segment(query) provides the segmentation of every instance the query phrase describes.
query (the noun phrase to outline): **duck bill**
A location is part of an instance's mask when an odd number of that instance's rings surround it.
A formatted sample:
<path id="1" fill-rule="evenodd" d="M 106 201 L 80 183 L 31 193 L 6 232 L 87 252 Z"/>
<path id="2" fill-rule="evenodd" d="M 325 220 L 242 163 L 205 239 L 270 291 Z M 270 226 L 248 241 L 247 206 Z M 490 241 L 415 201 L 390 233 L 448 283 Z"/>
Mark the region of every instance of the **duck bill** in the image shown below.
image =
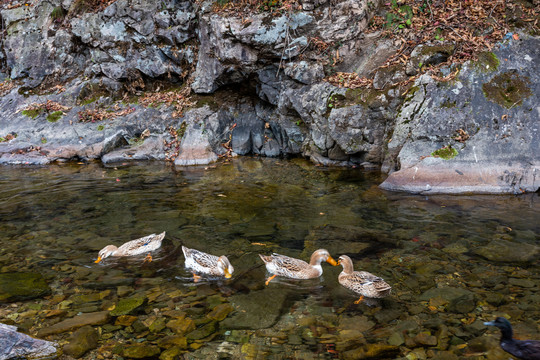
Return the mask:
<path id="1" fill-rule="evenodd" d="M 228 269 L 224 269 L 225 278 L 229 279 L 229 278 L 233 277 L 232 276 Z"/>
<path id="2" fill-rule="evenodd" d="M 339 264 L 339 262 L 336 262 L 330 255 L 326 261 L 330 264 L 334 266 L 340 265 Z"/>
<path id="3" fill-rule="evenodd" d="M 337 263 L 337 265 L 341 265 L 341 260 L 338 260 Z"/>
<path id="4" fill-rule="evenodd" d="M 489 326 L 495 326 L 494 322 L 484 322 L 484 325 Z"/>
<path id="5" fill-rule="evenodd" d="M 95 263 L 99 263 L 102 259 L 99 255 L 97 259 L 95 262 Z"/>

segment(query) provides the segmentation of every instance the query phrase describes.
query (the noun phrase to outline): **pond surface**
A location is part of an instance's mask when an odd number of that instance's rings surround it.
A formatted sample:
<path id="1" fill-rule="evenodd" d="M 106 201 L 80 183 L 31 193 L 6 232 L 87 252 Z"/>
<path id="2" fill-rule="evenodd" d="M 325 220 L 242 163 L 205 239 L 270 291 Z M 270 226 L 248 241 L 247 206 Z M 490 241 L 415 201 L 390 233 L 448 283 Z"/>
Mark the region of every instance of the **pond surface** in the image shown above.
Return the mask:
<path id="1" fill-rule="evenodd" d="M 379 173 L 353 169 L 318 168 L 301 159 L 289 160 L 244 158 L 211 166 L 180 169 L 161 164 L 150 163 L 105 167 L 99 164 L 69 164 L 40 167 L 0 167 L 0 300 L 0 322 L 17 325 L 21 331 L 66 345 L 66 353 L 86 358 L 237 359 L 396 359 L 509 359 L 498 345 L 499 331 L 482 323 L 504 315 L 514 324 L 514 332 L 521 338 L 540 339 L 540 197 L 536 194 L 517 196 L 421 196 L 383 192 L 376 185 L 383 180 Z M 322 278 L 304 281 L 276 278 L 265 287 L 266 272 L 258 254 L 280 253 L 306 260 L 318 248 L 325 248 L 337 259 L 342 253 L 352 257 L 356 270 L 366 270 L 384 278 L 393 288 L 391 296 L 382 300 L 368 300 L 356 305 L 357 296 L 336 282 L 341 268 L 324 263 Z M 194 283 L 192 274 L 185 270 L 181 245 L 228 257 L 236 269 L 231 280 L 207 279 Z M 167 232 L 162 248 L 154 253 L 152 263 L 144 262 L 144 255 L 128 258 L 109 258 L 96 265 L 94 261 L 100 248 L 163 231 Z M 29 293 L 16 293 L 8 283 L 21 277 L 43 277 L 45 282 L 33 282 Z M 73 350 L 82 336 L 99 340 L 82 351 Z"/>

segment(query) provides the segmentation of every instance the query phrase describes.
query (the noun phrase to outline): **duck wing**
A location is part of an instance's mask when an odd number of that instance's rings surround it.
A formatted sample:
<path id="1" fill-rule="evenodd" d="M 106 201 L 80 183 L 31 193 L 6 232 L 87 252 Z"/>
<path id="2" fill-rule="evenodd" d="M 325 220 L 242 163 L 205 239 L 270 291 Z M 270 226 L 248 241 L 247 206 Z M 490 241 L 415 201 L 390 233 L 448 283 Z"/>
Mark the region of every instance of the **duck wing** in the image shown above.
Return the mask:
<path id="1" fill-rule="evenodd" d="M 299 272 L 309 267 L 308 263 L 302 260 L 274 253 L 271 257 L 274 264 L 277 268 L 283 269 L 292 272 Z"/>
<path id="2" fill-rule="evenodd" d="M 147 236 L 127 242 L 122 245 L 118 248 L 117 252 L 123 254 L 131 254 L 133 255 L 142 253 L 147 251 L 145 247 L 151 243 L 155 238 L 157 234 L 152 234 Z"/>
<path id="3" fill-rule="evenodd" d="M 353 272 L 350 277 L 353 282 L 358 283 L 363 286 L 369 286 L 373 288 L 378 292 L 386 291 L 391 289 L 391 286 L 387 283 L 381 278 L 368 272 L 364 271 Z"/>
<path id="4" fill-rule="evenodd" d="M 191 257 L 194 262 L 195 262 L 201 266 L 207 268 L 212 268 L 217 267 L 219 257 L 194 249 L 189 249 L 189 257 Z"/>
<path id="5" fill-rule="evenodd" d="M 504 350 L 515 356 L 520 359 L 529 360 L 540 360 L 540 341 L 532 340 L 515 340 L 507 343 L 502 346 Z"/>

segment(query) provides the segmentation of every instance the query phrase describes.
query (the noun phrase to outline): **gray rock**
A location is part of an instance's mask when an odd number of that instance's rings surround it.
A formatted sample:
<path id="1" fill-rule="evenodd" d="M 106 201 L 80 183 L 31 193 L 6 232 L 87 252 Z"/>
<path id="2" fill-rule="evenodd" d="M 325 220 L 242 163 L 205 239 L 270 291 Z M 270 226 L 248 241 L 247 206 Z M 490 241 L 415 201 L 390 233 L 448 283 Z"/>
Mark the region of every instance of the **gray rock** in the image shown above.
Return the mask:
<path id="1" fill-rule="evenodd" d="M 426 194 L 437 193 L 521 193 L 525 191 L 537 191 L 540 186 L 537 174 L 540 168 L 540 154 L 537 150 L 540 146 L 540 133 L 534 130 L 540 116 L 537 105 L 540 88 L 539 74 L 534 64 L 540 62 L 540 39 L 528 38 L 513 46 L 498 48 L 491 56 L 491 67 L 482 63 L 469 63 L 462 68 L 456 80 L 441 86 L 425 75 L 419 78 L 404 104 L 396 123 L 383 170 L 391 172 L 381 187 L 390 190 L 406 191 Z M 499 95 L 505 81 L 512 85 L 506 96 L 517 100 L 507 101 Z M 508 59 L 499 63 L 498 59 Z"/>
<path id="2" fill-rule="evenodd" d="M 0 323 L 0 345 L 0 360 L 14 359 L 19 358 L 30 358 L 34 359 L 47 358 L 55 358 L 58 356 L 57 351 L 57 346 L 55 343 L 33 338 L 27 335 L 18 332 L 16 327 Z"/>

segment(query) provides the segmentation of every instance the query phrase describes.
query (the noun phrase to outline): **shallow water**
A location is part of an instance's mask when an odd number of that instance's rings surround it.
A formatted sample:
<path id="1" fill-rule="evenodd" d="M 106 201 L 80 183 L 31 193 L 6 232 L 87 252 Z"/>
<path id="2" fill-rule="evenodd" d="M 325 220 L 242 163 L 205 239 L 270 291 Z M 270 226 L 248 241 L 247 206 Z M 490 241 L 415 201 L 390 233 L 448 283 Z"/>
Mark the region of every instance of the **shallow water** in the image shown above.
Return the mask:
<path id="1" fill-rule="evenodd" d="M 144 298 L 144 304 L 126 315 L 130 318 L 109 317 L 106 324 L 93 324 L 99 335 L 98 349 L 89 350 L 85 358 L 115 358 L 135 356 L 117 344 L 153 348 L 153 357 L 198 359 L 225 358 L 309 359 L 314 358 L 447 358 L 508 359 L 497 346 L 498 332 L 481 324 L 502 315 L 510 319 L 521 338 L 540 339 L 540 221 L 540 197 L 536 194 L 517 196 L 421 196 L 383 192 L 376 186 L 383 179 L 379 173 L 353 169 L 327 169 L 314 166 L 305 161 L 245 158 L 206 167 L 175 169 L 166 165 L 149 163 L 108 167 L 95 164 L 68 164 L 43 167 L 0 167 L 0 273 L 31 272 L 43 274 L 52 291 L 47 296 L 0 305 L 0 322 L 15 324 L 30 335 L 76 315 L 114 310 L 122 299 Z M 341 268 L 323 264 L 324 274 L 320 279 L 304 281 L 276 279 L 265 287 L 266 272 L 257 254 L 275 252 L 305 259 L 317 248 L 327 248 L 335 258 L 347 253 L 355 263 L 355 269 L 370 271 L 382 277 L 394 287 L 390 298 L 354 304 L 357 296 L 336 283 Z M 228 257 L 236 270 L 231 280 L 205 279 L 194 284 L 192 274 L 184 269 L 181 245 Z M 94 262 L 101 247 L 164 231 L 168 232 L 161 249 L 154 253 L 152 263 L 143 263 L 144 256 Z M 73 341 L 67 331 L 47 337 L 62 344 Z M 186 343 L 170 345 L 159 340 L 169 336 L 186 337 Z M 215 317 L 216 305 L 224 314 Z M 188 320 L 194 325 L 182 330 Z"/>

